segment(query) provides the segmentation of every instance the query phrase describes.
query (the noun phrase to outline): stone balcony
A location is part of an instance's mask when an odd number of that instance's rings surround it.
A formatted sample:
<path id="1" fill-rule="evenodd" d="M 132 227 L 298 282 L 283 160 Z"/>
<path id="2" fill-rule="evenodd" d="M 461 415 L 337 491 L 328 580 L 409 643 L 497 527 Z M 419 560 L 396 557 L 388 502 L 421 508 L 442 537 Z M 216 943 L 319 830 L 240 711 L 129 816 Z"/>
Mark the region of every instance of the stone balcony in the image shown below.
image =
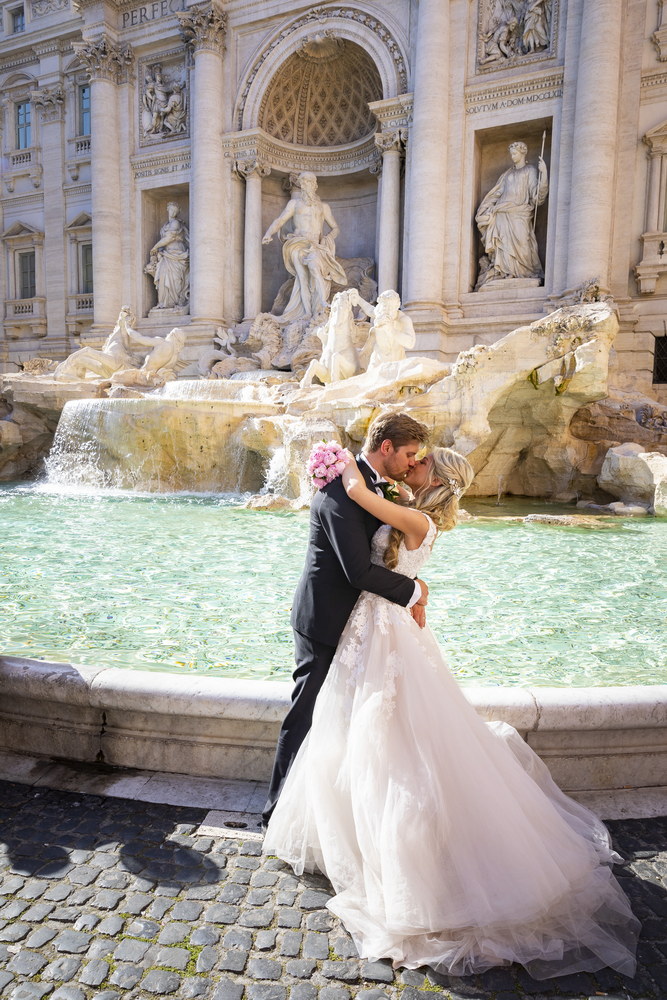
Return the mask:
<path id="1" fill-rule="evenodd" d="M 42 297 L 31 297 L 33 298 L 10 299 L 5 301 L 4 331 L 8 340 L 21 340 L 45 337 L 47 332 L 46 315 L 46 299 Z"/>

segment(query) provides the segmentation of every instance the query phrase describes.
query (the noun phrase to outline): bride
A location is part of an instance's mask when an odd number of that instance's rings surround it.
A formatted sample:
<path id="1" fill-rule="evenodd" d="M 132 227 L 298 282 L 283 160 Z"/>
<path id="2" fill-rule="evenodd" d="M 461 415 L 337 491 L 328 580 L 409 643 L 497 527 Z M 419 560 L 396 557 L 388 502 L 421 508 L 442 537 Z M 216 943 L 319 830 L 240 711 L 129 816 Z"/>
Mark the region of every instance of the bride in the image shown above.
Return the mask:
<path id="1" fill-rule="evenodd" d="M 405 608 L 364 591 L 354 607 L 316 703 L 312 727 L 293 764 L 266 833 L 263 851 L 289 862 L 297 874 L 318 869 L 329 878 L 335 893 L 328 905 L 350 931 L 360 955 L 369 959 L 390 958 L 395 966 L 428 967 L 458 976 L 518 961 L 536 980 L 609 966 L 632 977 L 639 924 L 609 866 L 616 860 L 607 832 L 596 816 L 558 790 L 546 767 L 510 725 L 482 722 L 457 685 L 428 626 L 421 629 Z M 473 471 L 466 459 L 449 448 L 436 448 L 404 477 L 414 494 L 413 507 L 392 503 L 368 488 L 353 459 L 342 474 L 349 497 L 384 522 L 373 538 L 373 560 L 412 577 L 420 573 L 438 533 L 455 527 L 459 498 L 472 483 Z"/>

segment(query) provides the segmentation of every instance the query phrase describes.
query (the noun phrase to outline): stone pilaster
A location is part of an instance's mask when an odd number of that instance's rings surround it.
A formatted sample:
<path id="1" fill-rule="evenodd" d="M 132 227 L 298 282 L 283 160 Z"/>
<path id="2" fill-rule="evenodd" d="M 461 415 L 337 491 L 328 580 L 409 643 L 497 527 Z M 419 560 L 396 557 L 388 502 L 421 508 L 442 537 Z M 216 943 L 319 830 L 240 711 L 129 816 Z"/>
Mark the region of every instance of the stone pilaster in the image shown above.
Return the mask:
<path id="1" fill-rule="evenodd" d="M 111 332 L 122 303 L 121 187 L 118 151 L 120 144 L 118 88 L 133 59 L 130 46 L 120 46 L 106 35 L 92 40 L 73 44 L 76 53 L 86 66 L 91 78 L 91 168 L 92 190 L 94 317 L 91 339 L 97 339 Z"/>
<path id="2" fill-rule="evenodd" d="M 404 246 L 409 249 L 404 262 L 403 301 L 417 328 L 444 329 L 443 286 L 443 262 L 445 247 L 446 156 L 447 140 L 449 53 L 449 3 L 444 0 L 420 0 L 415 50 L 420 54 L 415 66 L 413 116 L 409 136 L 408 169 L 406 184 L 406 213 Z M 429 349 L 436 344 L 420 345 Z"/>
<path id="3" fill-rule="evenodd" d="M 223 322 L 224 305 L 221 263 L 224 252 L 224 206 L 220 191 L 222 173 L 223 87 L 222 58 L 227 17 L 216 0 L 197 5 L 177 14 L 182 36 L 191 48 L 194 56 L 191 116 L 190 248 L 190 312 L 192 320 L 188 341 L 195 345 L 209 343 L 216 327 Z"/>
<path id="4" fill-rule="evenodd" d="M 398 290 L 398 268 L 399 262 L 401 163 L 402 155 L 407 135 L 407 129 L 396 129 L 390 132 L 380 132 L 375 137 L 376 144 L 382 152 L 382 181 L 380 191 L 380 201 L 378 217 L 377 246 L 376 252 L 379 293 L 389 289 Z"/>
<path id="5" fill-rule="evenodd" d="M 238 160 L 235 165 L 236 173 L 245 179 L 244 269 L 244 320 L 253 320 L 261 310 L 262 299 L 262 178 L 270 173 L 270 166 L 259 159 Z"/>
<path id="6" fill-rule="evenodd" d="M 66 328 L 66 305 L 65 290 L 67 286 L 66 266 L 65 205 L 63 186 L 65 181 L 63 152 L 65 95 L 61 84 L 49 87 L 43 87 L 31 93 L 30 98 L 40 120 L 40 141 L 44 168 L 43 177 L 44 205 L 44 264 L 46 303 L 47 335 L 56 353 L 65 352 Z"/>
<path id="7" fill-rule="evenodd" d="M 621 41 L 624 5 L 603 0 L 587 0 L 582 6 L 582 21 L 577 75 L 569 223 L 567 285 L 571 289 L 592 278 L 597 278 L 603 290 L 610 290 L 610 260 L 614 214 L 614 179 L 617 149 L 618 110 L 621 70 Z"/>

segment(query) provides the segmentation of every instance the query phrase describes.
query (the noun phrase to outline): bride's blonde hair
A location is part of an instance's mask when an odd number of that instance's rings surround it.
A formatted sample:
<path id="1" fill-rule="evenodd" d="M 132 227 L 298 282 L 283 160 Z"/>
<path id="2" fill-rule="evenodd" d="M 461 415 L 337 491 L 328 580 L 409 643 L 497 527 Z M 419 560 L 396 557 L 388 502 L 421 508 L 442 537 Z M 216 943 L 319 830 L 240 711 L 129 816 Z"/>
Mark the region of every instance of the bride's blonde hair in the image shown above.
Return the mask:
<path id="1" fill-rule="evenodd" d="M 456 526 L 459 503 L 459 498 L 470 486 L 474 478 L 474 470 L 466 458 L 451 448 L 437 447 L 430 452 L 432 467 L 429 475 L 429 482 L 415 492 L 414 502 L 410 505 L 428 514 L 434 522 L 439 532 L 449 530 Z M 384 559 L 385 565 L 390 569 L 394 569 L 398 561 L 398 550 L 405 533 L 396 528 L 392 528 Z M 440 479 L 440 485 L 433 486 L 429 483 L 432 478 Z"/>

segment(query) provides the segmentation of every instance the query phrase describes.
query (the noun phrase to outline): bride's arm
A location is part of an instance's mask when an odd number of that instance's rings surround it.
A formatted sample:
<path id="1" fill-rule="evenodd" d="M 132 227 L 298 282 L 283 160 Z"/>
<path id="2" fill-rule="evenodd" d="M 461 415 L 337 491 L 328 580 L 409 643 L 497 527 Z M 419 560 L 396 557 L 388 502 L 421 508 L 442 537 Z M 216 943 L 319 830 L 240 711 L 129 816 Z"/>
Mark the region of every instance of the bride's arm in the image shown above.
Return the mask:
<path id="1" fill-rule="evenodd" d="M 380 496 L 373 490 L 368 488 L 355 460 L 351 457 L 342 474 L 343 484 L 350 498 L 381 521 L 399 529 L 415 547 L 421 543 L 426 535 L 428 527 L 428 521 L 421 512 L 388 500 Z"/>

